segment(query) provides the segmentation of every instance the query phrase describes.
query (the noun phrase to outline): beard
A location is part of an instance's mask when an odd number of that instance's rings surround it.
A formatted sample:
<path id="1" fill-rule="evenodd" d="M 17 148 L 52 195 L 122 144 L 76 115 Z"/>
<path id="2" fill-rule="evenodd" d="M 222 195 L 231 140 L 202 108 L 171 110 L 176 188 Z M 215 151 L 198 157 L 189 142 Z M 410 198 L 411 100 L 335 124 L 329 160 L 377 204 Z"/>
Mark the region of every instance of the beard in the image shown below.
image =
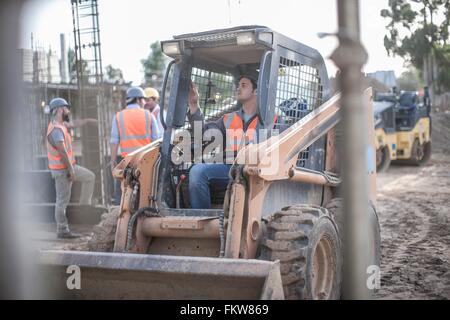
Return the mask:
<path id="1" fill-rule="evenodd" d="M 155 106 L 155 105 L 150 103 L 146 103 L 144 106 L 144 108 L 150 111 L 151 112 L 152 112 Z"/>
<path id="2" fill-rule="evenodd" d="M 63 114 L 63 117 L 62 118 L 64 122 L 70 122 L 70 119 L 69 114 Z"/>

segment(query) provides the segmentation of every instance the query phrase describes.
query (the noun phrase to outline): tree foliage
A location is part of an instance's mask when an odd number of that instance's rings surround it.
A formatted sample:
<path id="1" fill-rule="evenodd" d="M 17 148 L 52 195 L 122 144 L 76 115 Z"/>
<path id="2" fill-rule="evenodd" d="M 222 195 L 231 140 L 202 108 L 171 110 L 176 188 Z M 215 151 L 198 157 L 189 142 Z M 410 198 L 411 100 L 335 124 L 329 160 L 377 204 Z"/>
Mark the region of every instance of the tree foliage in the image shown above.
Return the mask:
<path id="1" fill-rule="evenodd" d="M 414 67 L 410 67 L 407 71 L 403 72 L 399 78 L 397 80 L 397 86 L 399 90 L 412 91 L 414 91 L 424 86 L 424 85 L 420 77 L 420 72 L 416 69 Z"/>
<path id="2" fill-rule="evenodd" d="M 144 69 L 144 75 L 145 83 L 149 85 L 155 86 L 158 81 L 163 78 L 164 71 L 166 67 L 166 62 L 167 60 L 160 47 L 160 42 L 156 41 L 150 45 L 150 52 L 147 58 L 140 61 Z"/>
<path id="3" fill-rule="evenodd" d="M 75 68 L 76 61 L 75 52 L 74 50 L 70 48 L 68 51 L 67 56 L 68 60 L 69 78 L 69 82 L 71 83 L 76 82 L 77 77 L 76 66 Z"/>
<path id="4" fill-rule="evenodd" d="M 68 59 L 69 77 L 69 83 L 73 83 L 77 81 L 77 67 L 79 72 L 83 77 L 83 82 L 88 82 L 89 75 L 91 74 L 87 61 L 82 60 L 78 62 L 77 61 L 76 57 L 75 52 L 71 47 L 68 51 L 67 55 Z"/>
<path id="5" fill-rule="evenodd" d="M 430 56 L 434 60 L 438 67 L 434 85 L 439 89 L 450 90 L 450 83 L 448 74 L 450 73 L 448 55 L 450 49 L 449 40 L 450 8 L 450 0 L 389 0 L 389 8 L 381 10 L 381 16 L 389 20 L 387 27 L 387 34 L 384 39 L 384 45 L 388 54 L 397 55 L 404 58 L 419 70 L 423 72 L 428 66 L 426 64 Z"/>
<path id="6" fill-rule="evenodd" d="M 438 82 L 441 84 L 442 90 L 450 90 L 450 45 L 445 45 L 442 49 L 438 51 L 438 58 L 440 62 L 440 67 L 438 71 Z"/>
<path id="7" fill-rule="evenodd" d="M 116 84 L 122 84 L 126 81 L 124 79 L 122 70 L 118 68 L 114 68 L 111 64 L 107 66 L 106 67 L 105 81 Z"/>

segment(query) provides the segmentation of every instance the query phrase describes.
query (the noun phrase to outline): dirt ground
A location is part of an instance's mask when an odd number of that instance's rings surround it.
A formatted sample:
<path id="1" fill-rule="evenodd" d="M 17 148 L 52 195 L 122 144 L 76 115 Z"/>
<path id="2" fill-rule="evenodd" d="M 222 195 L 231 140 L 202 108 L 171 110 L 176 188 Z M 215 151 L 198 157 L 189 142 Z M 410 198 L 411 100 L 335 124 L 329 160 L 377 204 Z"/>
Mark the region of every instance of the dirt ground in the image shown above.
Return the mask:
<path id="1" fill-rule="evenodd" d="M 57 239 L 55 231 L 57 225 L 46 223 L 42 223 L 40 224 L 36 224 L 34 230 L 32 231 L 31 238 L 35 247 L 41 250 L 88 250 L 87 243 L 90 237 L 93 227 L 92 225 L 78 225 L 74 224 L 70 225 L 71 231 L 72 231 L 81 235 L 81 237 L 76 239 Z"/>
<path id="2" fill-rule="evenodd" d="M 430 161 L 425 167 L 392 166 L 384 173 L 378 175 L 377 183 L 378 195 L 378 210 L 381 227 L 382 246 L 381 287 L 376 298 L 385 299 L 450 299 L 450 111 L 433 115 L 432 126 L 432 143 L 433 153 Z"/>

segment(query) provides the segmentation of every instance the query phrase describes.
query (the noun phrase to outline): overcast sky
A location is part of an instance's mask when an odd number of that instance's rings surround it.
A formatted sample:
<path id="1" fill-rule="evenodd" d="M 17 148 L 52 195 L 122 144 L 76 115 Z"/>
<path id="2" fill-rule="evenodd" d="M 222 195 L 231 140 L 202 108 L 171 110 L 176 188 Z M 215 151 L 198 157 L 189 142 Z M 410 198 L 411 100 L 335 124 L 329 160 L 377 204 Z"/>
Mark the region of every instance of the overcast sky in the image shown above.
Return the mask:
<path id="1" fill-rule="evenodd" d="M 335 32 L 337 28 L 336 0 L 185 0 L 98 0 L 103 66 L 110 64 L 123 70 L 126 80 L 139 84 L 144 77 L 140 60 L 149 54 L 149 47 L 152 42 L 171 39 L 173 35 L 243 25 L 264 25 L 317 49 L 325 57 L 329 75 L 333 76 L 337 69 L 328 58 L 337 45 L 336 39 L 329 37 L 321 40 L 317 36 L 317 32 Z M 22 13 L 21 47 L 31 48 L 30 34 L 33 33 L 34 39 L 46 48 L 50 46 L 59 53 L 59 33 L 65 33 L 68 44 L 73 47 L 73 30 L 70 0 L 29 0 Z M 365 68 L 366 73 L 381 70 L 394 70 L 397 76 L 404 70 L 403 59 L 388 57 L 383 44 L 387 21 L 380 17 L 380 10 L 387 7 L 388 0 L 361 0 L 361 16 L 362 40 L 369 54 L 369 61 Z"/>

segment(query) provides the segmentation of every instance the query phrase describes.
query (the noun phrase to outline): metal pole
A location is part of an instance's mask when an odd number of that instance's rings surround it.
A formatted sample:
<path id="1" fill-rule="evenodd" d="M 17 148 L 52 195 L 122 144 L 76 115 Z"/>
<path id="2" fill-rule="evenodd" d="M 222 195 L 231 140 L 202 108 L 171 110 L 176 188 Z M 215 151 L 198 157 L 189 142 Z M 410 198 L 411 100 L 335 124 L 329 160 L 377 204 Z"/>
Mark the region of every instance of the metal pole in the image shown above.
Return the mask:
<path id="1" fill-rule="evenodd" d="M 369 224 L 367 212 L 368 204 L 368 186 L 366 154 L 368 149 L 367 128 L 368 115 L 363 100 L 363 77 L 361 70 L 368 58 L 367 53 L 360 41 L 359 8 L 359 0 L 337 0 L 339 29 L 338 33 L 339 41 L 339 46 L 332 55 L 332 59 L 340 70 L 339 83 L 342 94 L 342 119 L 344 160 L 343 165 L 344 202 L 344 294 L 343 299 L 369 299 L 371 296 L 366 284 L 367 278 L 367 269 L 370 263 L 369 250 Z"/>
<path id="2" fill-rule="evenodd" d="M 2 46 L 0 52 L 0 115 L 0 148 L 5 151 L 0 154 L 0 160 L 2 164 L 0 168 L 1 182 L 0 200 L 2 207 L 0 218 L 0 287 L 0 299 L 45 299 L 44 282 L 33 261 L 36 253 L 36 247 L 31 236 L 33 229 L 30 223 L 30 212 L 24 208 L 24 186 L 30 182 L 24 179 L 23 170 L 31 169 L 32 163 L 24 161 L 22 168 L 19 159 L 23 158 L 26 152 L 24 142 L 26 138 L 27 131 L 24 127 L 28 124 L 23 116 L 26 112 L 26 97 L 27 93 L 20 77 L 21 62 L 17 53 L 19 45 L 22 10 L 28 0 L 8 0 L 0 2 L 0 42 Z M 15 141 L 8 137 L 16 137 Z"/>
<path id="3" fill-rule="evenodd" d="M 1 123 L 0 130 L 1 135 L 0 148 L 9 152 L 2 152 L 0 158 L 3 164 L 0 169 L 2 176 L 0 198 L 2 205 L 2 214 L 0 214 L 0 240 L 3 244 L 0 248 L 0 299 L 18 299 L 24 297 L 22 275 L 23 261 L 20 257 L 24 250 L 24 245 L 16 231 L 18 214 L 20 198 L 20 190 L 17 183 L 19 175 L 15 175 L 19 170 L 17 149 L 7 137 L 14 136 L 18 137 L 19 131 L 15 121 L 21 111 L 21 107 L 18 103 L 20 99 L 18 67 L 20 63 L 17 58 L 17 52 L 19 35 L 17 31 L 19 26 L 21 8 L 24 1 L 10 1 L 0 2 L 0 39 L 2 46 L 0 53 L 0 66 L 2 71 L 0 75 L 0 119 Z M 7 108 L 13 104 L 16 108 Z"/>

